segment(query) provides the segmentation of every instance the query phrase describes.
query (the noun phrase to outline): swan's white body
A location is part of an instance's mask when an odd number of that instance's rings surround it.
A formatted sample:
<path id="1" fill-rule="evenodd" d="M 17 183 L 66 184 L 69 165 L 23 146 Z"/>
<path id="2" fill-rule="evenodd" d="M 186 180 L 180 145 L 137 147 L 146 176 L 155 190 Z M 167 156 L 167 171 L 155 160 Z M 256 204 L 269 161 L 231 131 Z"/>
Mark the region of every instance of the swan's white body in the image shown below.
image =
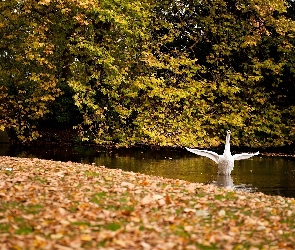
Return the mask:
<path id="1" fill-rule="evenodd" d="M 229 129 L 227 132 L 225 147 L 223 155 L 219 155 L 216 153 L 211 151 L 195 149 L 185 148 L 189 151 L 195 154 L 209 158 L 218 164 L 218 174 L 221 175 L 230 175 L 234 167 L 234 161 L 236 160 L 240 160 L 247 159 L 259 154 L 259 152 L 253 153 L 252 154 L 246 153 L 231 155 L 230 148 L 230 136 L 231 132 Z"/>

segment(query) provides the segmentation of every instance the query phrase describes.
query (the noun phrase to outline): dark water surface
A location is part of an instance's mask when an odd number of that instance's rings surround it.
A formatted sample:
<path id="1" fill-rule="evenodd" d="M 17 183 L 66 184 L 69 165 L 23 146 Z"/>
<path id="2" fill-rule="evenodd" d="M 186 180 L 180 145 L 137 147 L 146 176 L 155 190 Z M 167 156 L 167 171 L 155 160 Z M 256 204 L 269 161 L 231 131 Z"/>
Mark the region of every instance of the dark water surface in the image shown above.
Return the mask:
<path id="1" fill-rule="evenodd" d="M 162 176 L 169 178 L 180 179 L 190 181 L 229 187 L 236 189 L 241 189 L 253 192 L 261 192 L 272 195 L 279 195 L 287 197 L 295 197 L 295 159 L 286 157 L 264 156 L 256 156 L 248 160 L 236 161 L 234 169 L 230 177 L 220 176 L 217 175 L 217 165 L 212 161 L 204 157 L 197 156 L 183 150 L 167 151 L 159 150 L 121 150 L 107 151 L 90 148 L 77 147 L 73 148 L 69 147 L 53 147 L 53 146 L 33 148 L 19 148 L 11 147 L 7 144 L 0 144 L 0 155 L 37 158 L 86 163 L 94 163 L 99 166 L 103 165 L 108 168 L 119 168 L 128 171 L 138 172 L 151 175 Z"/>

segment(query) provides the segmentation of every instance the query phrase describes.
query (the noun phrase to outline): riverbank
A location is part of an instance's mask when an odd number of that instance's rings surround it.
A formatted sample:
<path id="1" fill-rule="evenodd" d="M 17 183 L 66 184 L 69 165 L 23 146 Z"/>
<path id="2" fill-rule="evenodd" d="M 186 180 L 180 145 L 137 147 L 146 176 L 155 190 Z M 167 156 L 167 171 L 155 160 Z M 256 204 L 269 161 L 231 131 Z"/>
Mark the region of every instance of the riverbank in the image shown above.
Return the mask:
<path id="1" fill-rule="evenodd" d="M 295 228 L 294 224 L 295 206 L 295 200 L 291 198 L 283 198 L 279 196 L 268 196 L 261 193 L 255 193 L 239 192 L 196 183 L 191 183 L 179 180 L 168 179 L 90 165 L 70 162 L 66 163 L 35 159 L 0 157 L 0 241 L 1 249 L 158 249 L 295 249 Z"/>
<path id="2" fill-rule="evenodd" d="M 94 148 L 98 151 L 113 151 L 130 149 L 131 150 L 135 150 L 139 149 L 145 151 L 149 150 L 166 151 L 176 150 L 180 151 L 185 150 L 182 146 L 161 146 L 149 144 L 140 143 L 130 146 L 124 146 L 116 144 L 100 145 L 90 141 L 86 141 L 82 142 L 78 134 L 77 130 L 70 126 L 58 126 L 46 126 L 39 129 L 40 137 L 33 141 L 27 142 L 27 144 L 14 140 L 16 139 L 10 138 L 11 146 L 15 148 L 34 148 L 34 150 L 39 147 L 57 146 L 61 146 L 67 148 L 72 148 L 81 146 Z M 253 148 L 240 146 L 240 147 L 234 145 L 230 146 L 233 153 L 248 152 L 254 152 L 259 151 L 260 155 L 271 156 L 285 156 L 295 158 L 295 145 L 294 143 L 291 145 L 287 145 L 279 147 Z M 220 147 L 203 148 L 204 149 L 222 153 L 224 149 L 224 145 L 225 144 L 221 143 Z M 10 141 L 7 138 L 5 142 Z"/>

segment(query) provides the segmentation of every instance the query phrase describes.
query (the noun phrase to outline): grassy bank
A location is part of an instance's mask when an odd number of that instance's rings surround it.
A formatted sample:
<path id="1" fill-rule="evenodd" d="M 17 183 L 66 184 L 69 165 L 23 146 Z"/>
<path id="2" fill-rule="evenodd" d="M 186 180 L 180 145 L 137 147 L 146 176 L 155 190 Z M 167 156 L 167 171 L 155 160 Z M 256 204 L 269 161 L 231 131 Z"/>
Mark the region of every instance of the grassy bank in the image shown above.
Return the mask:
<path id="1" fill-rule="evenodd" d="M 295 200 L 290 198 L 284 198 L 277 196 L 268 196 L 261 193 L 252 193 L 240 192 L 178 180 L 174 180 L 115 170 L 95 166 L 69 162 L 65 163 L 35 159 L 27 159 L 4 157 L 0 157 L 0 249 L 142 249 L 146 250 L 151 249 L 295 249 Z"/>

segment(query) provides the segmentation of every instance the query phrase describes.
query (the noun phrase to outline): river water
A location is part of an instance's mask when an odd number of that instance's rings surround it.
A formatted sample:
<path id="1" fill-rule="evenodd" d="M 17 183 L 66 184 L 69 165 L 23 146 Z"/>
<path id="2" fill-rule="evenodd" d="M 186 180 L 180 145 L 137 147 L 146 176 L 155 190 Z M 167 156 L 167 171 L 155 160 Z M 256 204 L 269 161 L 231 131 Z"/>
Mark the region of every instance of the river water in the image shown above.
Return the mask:
<path id="1" fill-rule="evenodd" d="M 256 156 L 250 159 L 235 162 L 235 166 L 231 176 L 217 176 L 217 166 L 214 162 L 207 158 L 195 155 L 180 149 L 176 150 L 145 150 L 141 149 L 131 150 L 119 150 L 107 151 L 103 149 L 97 149 L 89 147 L 55 147 L 51 146 L 45 147 L 31 148 L 11 147 L 7 144 L 0 144 L 0 155 L 37 158 L 86 163 L 94 163 L 98 166 L 104 166 L 108 168 L 119 168 L 124 170 L 165 177 L 221 186 L 234 189 L 240 189 L 252 192 L 261 192 L 271 195 L 279 195 L 287 197 L 295 197 L 295 159 L 288 157 L 264 156 Z"/>

